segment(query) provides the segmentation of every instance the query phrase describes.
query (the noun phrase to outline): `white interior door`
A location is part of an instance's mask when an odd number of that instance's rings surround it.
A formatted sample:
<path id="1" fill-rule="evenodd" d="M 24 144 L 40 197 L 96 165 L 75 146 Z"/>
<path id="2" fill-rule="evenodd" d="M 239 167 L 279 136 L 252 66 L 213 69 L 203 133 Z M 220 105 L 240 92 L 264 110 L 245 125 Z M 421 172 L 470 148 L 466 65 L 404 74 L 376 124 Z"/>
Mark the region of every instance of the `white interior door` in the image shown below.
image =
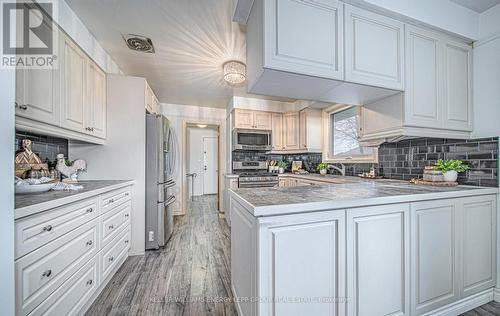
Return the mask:
<path id="1" fill-rule="evenodd" d="M 203 194 L 217 194 L 218 165 L 218 141 L 217 137 L 203 137 L 203 155 L 204 159 L 203 172 Z"/>

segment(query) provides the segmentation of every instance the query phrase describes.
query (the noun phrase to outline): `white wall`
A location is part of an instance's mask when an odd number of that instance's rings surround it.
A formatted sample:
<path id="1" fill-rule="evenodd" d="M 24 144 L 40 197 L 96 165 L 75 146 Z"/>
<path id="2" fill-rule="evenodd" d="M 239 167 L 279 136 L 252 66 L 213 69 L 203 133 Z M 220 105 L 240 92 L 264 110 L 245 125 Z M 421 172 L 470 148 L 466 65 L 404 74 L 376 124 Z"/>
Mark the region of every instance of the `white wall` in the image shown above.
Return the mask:
<path id="1" fill-rule="evenodd" d="M 182 206 L 182 201 L 187 201 L 187 183 L 186 178 L 187 166 L 186 159 L 183 159 L 183 152 L 187 152 L 187 136 L 184 130 L 187 123 L 201 123 L 220 125 L 220 141 L 225 144 L 226 126 L 225 122 L 226 116 L 226 109 L 193 106 L 187 105 L 165 104 L 161 104 L 162 112 L 169 120 L 173 129 L 176 144 L 175 149 L 176 153 L 175 158 L 177 162 L 173 177 L 176 184 L 174 190 L 177 200 L 174 204 L 174 215 L 184 214 L 185 210 Z M 224 166 L 225 149 L 223 145 L 219 148 L 221 160 L 219 163 L 220 166 Z M 226 170 L 219 171 L 219 183 L 223 183 L 222 177 Z"/>
<path id="2" fill-rule="evenodd" d="M 0 258 L 0 303 L 2 315 L 14 315 L 14 212 L 14 189 L 13 185 L 14 177 L 14 123 L 15 78 L 15 71 L 0 69 L 0 107 L 2 110 L 0 117 L 0 166 L 1 170 L 0 175 L 0 229 L 1 251 Z"/>
<path id="3" fill-rule="evenodd" d="M 56 14 L 52 18 L 99 66 L 107 73 L 116 73 L 114 74 L 122 73 L 118 65 L 114 62 L 112 58 L 101 46 L 83 23 L 65 1 L 56 0 L 57 6 Z"/>
<path id="4" fill-rule="evenodd" d="M 187 171 L 189 173 L 196 173 L 198 176 L 194 180 L 194 186 L 193 191 L 195 196 L 203 195 L 204 191 L 203 189 L 204 177 L 203 178 L 204 172 L 204 150 L 203 137 L 217 137 L 218 133 L 217 129 L 206 127 L 208 128 L 190 127 L 188 129 L 188 135 L 187 139 L 188 151 L 187 164 L 188 162 Z M 189 192 L 191 192 L 191 186 L 189 183 Z"/>
<path id="5" fill-rule="evenodd" d="M 132 236 L 130 254 L 134 255 L 143 254 L 145 250 L 145 126 L 145 78 L 116 75 L 108 75 L 107 82 L 107 140 L 104 146 L 74 142 L 70 142 L 69 151 L 70 160 L 81 158 L 87 160 L 87 172 L 81 174 L 81 179 L 122 180 L 134 180 L 135 184 L 132 193 L 133 203 L 131 217 L 131 224 Z"/>

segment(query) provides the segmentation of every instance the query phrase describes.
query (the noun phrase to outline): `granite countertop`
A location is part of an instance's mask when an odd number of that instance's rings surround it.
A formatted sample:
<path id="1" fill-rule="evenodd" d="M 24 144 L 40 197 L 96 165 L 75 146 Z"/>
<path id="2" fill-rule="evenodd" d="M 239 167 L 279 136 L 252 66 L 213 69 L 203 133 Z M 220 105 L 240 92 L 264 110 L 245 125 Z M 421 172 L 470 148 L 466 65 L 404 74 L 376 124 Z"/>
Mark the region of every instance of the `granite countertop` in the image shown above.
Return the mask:
<path id="1" fill-rule="evenodd" d="M 387 204 L 411 202 L 436 199 L 451 198 L 498 193 L 498 188 L 478 187 L 474 186 L 436 187 L 415 185 L 405 181 L 395 180 L 369 180 L 356 177 L 324 176 L 343 180 L 348 183 L 289 187 L 257 188 L 240 188 L 231 190 L 233 197 L 237 200 L 254 216 L 267 216 L 315 211 L 334 209 L 349 208 Z"/>
<path id="2" fill-rule="evenodd" d="M 81 181 L 77 184 L 83 186 L 83 190 L 73 191 L 52 191 L 36 194 L 29 194 L 15 195 L 15 219 L 16 219 L 30 215 L 52 208 L 100 194 L 133 184 L 135 182 L 128 180 L 96 180 L 92 181 Z"/>

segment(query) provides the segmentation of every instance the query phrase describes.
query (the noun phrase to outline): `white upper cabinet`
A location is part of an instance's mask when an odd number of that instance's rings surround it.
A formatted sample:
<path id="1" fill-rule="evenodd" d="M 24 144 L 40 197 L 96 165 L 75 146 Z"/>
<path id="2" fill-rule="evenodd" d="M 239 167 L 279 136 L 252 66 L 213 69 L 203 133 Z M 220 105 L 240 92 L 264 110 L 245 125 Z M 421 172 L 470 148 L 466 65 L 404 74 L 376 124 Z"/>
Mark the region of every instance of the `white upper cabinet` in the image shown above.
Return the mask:
<path id="1" fill-rule="evenodd" d="M 266 67 L 309 75 L 335 79 L 343 79 L 343 64 L 342 29 L 343 23 L 342 4 L 336 0 L 264 0 L 265 50 L 264 55 Z"/>
<path id="2" fill-rule="evenodd" d="M 291 113 L 287 113 L 283 115 L 284 143 L 284 150 L 300 150 L 300 119 L 299 112 L 293 112 Z"/>
<path id="3" fill-rule="evenodd" d="M 61 36 L 62 47 L 61 51 L 63 55 L 62 70 L 62 76 L 61 93 L 62 97 L 61 112 L 61 126 L 75 131 L 85 133 L 86 129 L 85 121 L 87 88 L 86 76 L 87 70 L 87 57 L 81 49 L 69 38 L 65 36 Z"/>
<path id="4" fill-rule="evenodd" d="M 458 42 L 446 41 L 444 44 L 444 89 L 443 123 L 445 128 L 461 130 L 472 131 L 472 99 L 471 95 L 472 75 L 472 48 L 468 45 Z"/>
<path id="5" fill-rule="evenodd" d="M 283 114 L 279 113 L 272 113 L 272 150 L 275 151 L 283 150 L 284 149 L 283 138 Z"/>
<path id="6" fill-rule="evenodd" d="M 440 128 L 442 125 L 441 112 L 442 104 L 441 91 L 443 87 L 441 83 L 442 79 L 442 73 L 441 69 L 442 59 L 442 52 L 440 48 L 440 38 L 438 34 L 411 26 L 407 26 L 406 41 L 406 82 L 407 88 L 405 92 L 405 123 L 411 126 L 435 128 Z"/>
<path id="7" fill-rule="evenodd" d="M 94 63 L 89 61 L 88 74 L 88 102 L 86 120 L 86 132 L 91 135 L 102 138 L 106 138 L 106 74 Z"/>
<path id="8" fill-rule="evenodd" d="M 259 111 L 240 109 L 234 109 L 234 117 L 233 121 L 234 125 L 234 128 L 250 129 L 265 130 L 272 130 L 272 113 L 263 111 Z"/>
<path id="9" fill-rule="evenodd" d="M 361 9 L 349 5 L 345 5 L 345 79 L 347 81 L 399 90 L 404 90 L 404 23 Z"/>

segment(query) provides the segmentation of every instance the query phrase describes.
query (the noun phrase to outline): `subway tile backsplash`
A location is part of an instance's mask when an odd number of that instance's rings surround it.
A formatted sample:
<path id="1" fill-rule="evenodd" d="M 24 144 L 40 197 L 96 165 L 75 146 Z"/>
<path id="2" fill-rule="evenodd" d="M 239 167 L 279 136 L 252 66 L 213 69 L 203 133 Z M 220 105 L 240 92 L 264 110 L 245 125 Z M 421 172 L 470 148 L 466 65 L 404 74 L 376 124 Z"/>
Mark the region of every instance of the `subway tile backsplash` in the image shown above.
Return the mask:
<path id="1" fill-rule="evenodd" d="M 50 166 L 55 166 L 56 162 L 56 158 L 57 154 L 64 154 L 65 157 L 68 157 L 68 140 L 60 138 L 29 133 L 20 131 L 16 131 L 15 142 L 15 148 L 16 152 L 22 148 L 22 139 L 28 139 L 32 141 L 32 151 L 37 154 L 44 163 L 48 163 L 50 168 Z"/>
<path id="2" fill-rule="evenodd" d="M 422 177 L 424 167 L 434 165 L 438 159 L 456 159 L 463 160 L 471 169 L 459 175 L 458 182 L 462 184 L 494 187 L 498 187 L 498 138 L 468 139 L 470 140 L 428 138 L 417 138 L 419 139 L 406 140 L 395 143 L 385 143 L 379 146 L 379 164 L 346 164 L 346 175 L 354 176 L 364 172 L 368 172 L 372 166 L 376 169 L 377 173 L 389 179 L 407 180 Z M 289 165 L 289 170 L 293 160 L 301 160 L 305 169 L 310 172 L 317 172 L 316 167 L 322 160 L 321 154 L 316 153 L 292 155 L 293 154 L 280 155 L 250 152 L 234 152 L 233 161 L 245 161 L 256 160 L 260 161 L 271 160 L 285 160 Z"/>

